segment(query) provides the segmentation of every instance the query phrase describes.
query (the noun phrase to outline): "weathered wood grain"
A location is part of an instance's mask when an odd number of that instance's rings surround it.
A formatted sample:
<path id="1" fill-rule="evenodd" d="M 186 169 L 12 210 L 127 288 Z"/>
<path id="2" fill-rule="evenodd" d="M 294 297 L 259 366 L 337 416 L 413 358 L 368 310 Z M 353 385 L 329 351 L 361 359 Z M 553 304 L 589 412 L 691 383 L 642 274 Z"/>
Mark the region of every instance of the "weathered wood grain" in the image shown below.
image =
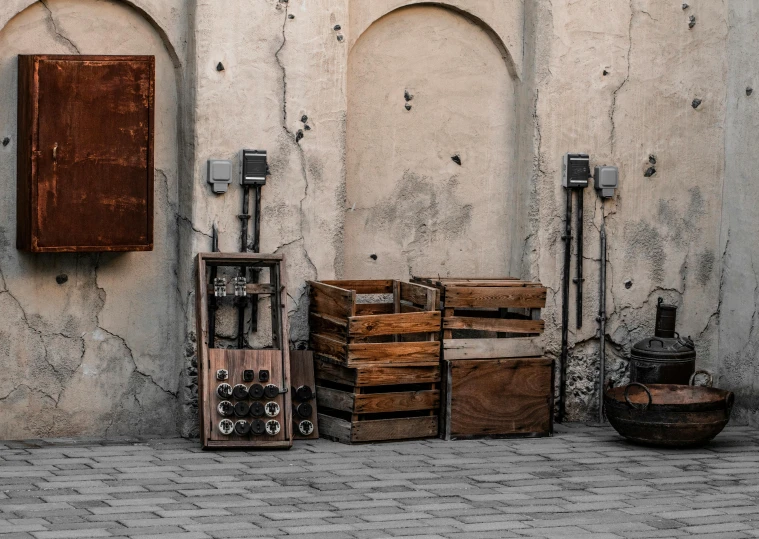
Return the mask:
<path id="1" fill-rule="evenodd" d="M 322 283 L 313 281 L 308 281 L 310 289 L 311 310 L 318 313 L 347 318 L 355 314 L 354 308 L 356 292 L 343 289 Z"/>
<path id="2" fill-rule="evenodd" d="M 533 357 L 543 355 L 542 339 L 535 337 L 524 337 L 526 338 L 482 339 L 451 339 L 443 341 L 443 359 L 487 359 Z"/>
<path id="3" fill-rule="evenodd" d="M 446 287 L 444 303 L 446 308 L 465 308 L 469 307 L 494 308 L 544 308 L 546 299 L 546 289 L 542 287 Z"/>
<path id="4" fill-rule="evenodd" d="M 419 333 L 439 331 L 441 322 L 441 314 L 438 310 L 414 313 L 351 317 L 348 321 L 348 331 L 351 336 L 364 337 L 410 333 Z"/>
<path id="5" fill-rule="evenodd" d="M 544 320 L 527 320 L 509 319 L 466 317 L 461 317 L 454 316 L 443 319 L 443 329 L 463 329 L 513 333 L 536 334 L 544 333 Z"/>

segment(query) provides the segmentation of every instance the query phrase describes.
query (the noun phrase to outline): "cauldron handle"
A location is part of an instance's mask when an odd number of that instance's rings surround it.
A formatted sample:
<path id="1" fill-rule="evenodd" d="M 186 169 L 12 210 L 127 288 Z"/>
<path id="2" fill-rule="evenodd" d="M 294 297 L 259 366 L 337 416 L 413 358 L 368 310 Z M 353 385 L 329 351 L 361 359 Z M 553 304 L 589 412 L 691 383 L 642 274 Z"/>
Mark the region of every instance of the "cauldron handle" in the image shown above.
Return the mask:
<path id="1" fill-rule="evenodd" d="M 626 386 L 624 394 L 625 400 L 630 407 L 634 409 L 643 411 L 647 410 L 652 403 L 652 396 L 649 389 L 644 385 L 637 382 L 633 382 Z M 629 398 L 629 389 L 633 386 L 637 386 L 642 388 L 646 393 L 648 397 L 648 401 L 645 405 L 639 406 L 632 402 Z"/>
<path id="2" fill-rule="evenodd" d="M 694 386 L 696 379 L 697 375 L 702 374 L 706 375 L 708 378 L 705 387 L 713 387 L 713 375 L 709 372 L 705 370 L 696 370 L 690 378 L 689 385 Z"/>

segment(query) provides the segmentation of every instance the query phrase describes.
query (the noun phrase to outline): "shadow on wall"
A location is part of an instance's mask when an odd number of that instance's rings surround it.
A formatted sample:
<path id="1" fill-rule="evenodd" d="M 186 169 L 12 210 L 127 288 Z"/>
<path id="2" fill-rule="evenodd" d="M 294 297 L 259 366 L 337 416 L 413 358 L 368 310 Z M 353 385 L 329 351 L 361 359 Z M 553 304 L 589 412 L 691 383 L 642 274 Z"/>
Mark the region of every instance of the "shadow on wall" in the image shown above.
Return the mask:
<path id="1" fill-rule="evenodd" d="M 510 243 L 517 240 L 514 218 L 510 215 L 517 163 L 517 82 L 507 63 L 503 44 L 494 42 L 495 33 L 454 10 L 429 4 L 401 8 L 377 20 L 358 40 L 350 52 L 348 74 L 347 161 L 347 212 L 345 226 L 345 276 L 351 278 L 406 278 L 413 274 L 503 276 L 508 274 Z"/>

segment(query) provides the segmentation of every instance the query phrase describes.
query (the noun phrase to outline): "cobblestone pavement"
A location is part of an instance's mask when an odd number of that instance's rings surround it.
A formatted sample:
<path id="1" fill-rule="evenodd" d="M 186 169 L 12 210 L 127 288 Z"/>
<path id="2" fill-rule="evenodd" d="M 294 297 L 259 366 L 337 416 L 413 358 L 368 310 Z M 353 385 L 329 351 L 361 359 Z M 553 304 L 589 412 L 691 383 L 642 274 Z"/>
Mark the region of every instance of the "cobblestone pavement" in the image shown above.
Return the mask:
<path id="1" fill-rule="evenodd" d="M 405 537 L 427 538 L 546 537 L 550 538 L 759 537 L 759 432 L 745 428 L 729 428 L 708 447 L 691 450 L 664 450 L 628 445 L 610 429 L 574 424 L 559 427 L 554 438 L 444 442 L 439 440 L 355 446 L 347 446 L 327 441 L 299 442 L 291 451 L 243 452 L 204 452 L 193 440 L 41 440 L 0 443 L 0 538 L 79 538 L 120 536 L 144 539 L 263 537 L 354 538 Z"/>

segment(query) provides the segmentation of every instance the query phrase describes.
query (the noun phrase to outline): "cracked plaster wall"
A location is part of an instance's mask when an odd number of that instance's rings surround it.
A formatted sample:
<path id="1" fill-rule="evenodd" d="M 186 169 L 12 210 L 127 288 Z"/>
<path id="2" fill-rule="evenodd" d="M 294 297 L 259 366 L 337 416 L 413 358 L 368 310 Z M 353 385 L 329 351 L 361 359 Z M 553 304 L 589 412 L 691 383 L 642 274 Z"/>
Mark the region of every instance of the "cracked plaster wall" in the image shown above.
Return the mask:
<path id="1" fill-rule="evenodd" d="M 719 328 L 720 379 L 736 393 L 736 410 L 733 415 L 737 421 L 755 426 L 759 425 L 759 377 L 757 372 L 759 345 L 756 321 L 759 302 L 759 248 L 756 241 L 756 234 L 759 229 L 759 183 L 757 179 L 759 160 L 756 149 L 756 136 L 759 131 L 759 96 L 754 89 L 759 85 L 756 69 L 759 59 L 755 46 L 759 38 L 759 5 L 751 0 L 731 0 L 729 4 L 729 17 L 727 111 L 724 207 L 721 229 L 721 241 L 722 265 Z"/>
<path id="2" fill-rule="evenodd" d="M 180 422 L 179 389 L 184 359 L 178 353 L 184 335 L 176 329 L 183 326 L 174 277 L 178 270 L 177 78 L 175 73 L 176 49 L 167 50 L 164 38 L 139 10 L 122 2 L 86 0 L 48 0 L 36 3 L 11 2 L 0 7 L 0 12 L 0 93 L 0 137 L 10 139 L 0 150 L 0 215 L 6 216 L 0 224 L 0 312 L 4 321 L 0 334 L 0 399 L 3 409 L 0 438 L 22 438 L 69 435 L 176 434 Z M 29 254 L 15 250 L 17 54 L 152 54 L 156 56 L 156 190 L 155 249 L 152 253 L 102 254 Z M 168 16 L 169 3 L 163 3 L 162 14 Z"/>
<path id="3" fill-rule="evenodd" d="M 11 322 L 0 329 L 0 361 L 8 374 L 0 383 L 0 398 L 8 419 L 0 424 L 0 437 L 138 433 L 193 434 L 195 427 L 194 253 L 210 250 L 211 227 L 217 223 L 222 251 L 238 251 L 241 190 L 234 185 L 224 197 L 212 195 L 204 177 L 207 158 L 235 159 L 240 148 L 267 149 L 272 175 L 264 191 L 261 251 L 286 254 L 292 346 L 307 341 L 305 279 L 352 277 L 346 255 L 347 169 L 350 57 L 378 19 L 407 4 L 426 4 L 413 9 L 441 9 L 432 2 L 392 0 L 225 0 L 224 5 L 202 0 L 46 0 L 46 5 L 25 0 L 7 0 L 0 8 L 0 137 L 11 136 L 11 145 L 0 148 L 0 214 L 8 216 L 0 225 L 0 313 Z M 550 289 L 546 317 L 548 353 L 559 356 L 563 201 L 558 175 L 562 154 L 571 150 L 591 152 L 594 162 L 620 165 L 622 186 L 616 199 L 601 206 L 590 189 L 586 193 L 585 326 L 571 335 L 569 418 L 586 418 L 596 410 L 597 229 L 605 212 L 610 244 L 607 347 L 612 378 L 623 379 L 631 344 L 652 332 L 655 300 L 660 295 L 680 306 L 679 332 L 696 337 L 701 366 L 720 370 L 722 384 L 751 393 L 753 378 L 742 373 L 753 366 L 755 302 L 752 260 L 740 246 L 756 228 L 749 199 L 729 185 L 751 183 L 751 141 L 757 117 L 746 100 L 743 67 L 755 59 L 745 51 L 754 41 L 755 9 L 749 0 L 693 0 L 684 12 L 680 3 L 651 0 L 524 1 L 450 0 L 445 17 L 465 17 L 468 32 L 483 31 L 496 45 L 510 80 L 506 102 L 493 107 L 511 127 L 502 148 L 511 156 L 512 196 L 504 209 L 511 220 L 498 270 L 543 281 Z M 157 54 L 162 147 L 158 161 L 156 250 L 149 254 L 28 256 L 15 251 L 15 55 L 21 52 L 76 52 Z M 726 208 L 745 207 L 745 215 L 723 210 L 722 189 L 727 161 Z M 460 206 L 442 204 L 442 220 L 454 218 Z M 405 197 L 418 196 L 418 186 L 410 175 Z M 731 166 L 731 155 L 739 156 L 748 164 Z M 65 273 L 69 281 L 59 286 L 54 277 Z M 491 141 L 490 134 L 475 133 L 476 140 Z M 696 15 L 696 26 L 688 28 L 689 15 Z M 718 327 L 720 300 L 724 323 Z M 657 174 L 643 176 L 654 165 Z"/>

